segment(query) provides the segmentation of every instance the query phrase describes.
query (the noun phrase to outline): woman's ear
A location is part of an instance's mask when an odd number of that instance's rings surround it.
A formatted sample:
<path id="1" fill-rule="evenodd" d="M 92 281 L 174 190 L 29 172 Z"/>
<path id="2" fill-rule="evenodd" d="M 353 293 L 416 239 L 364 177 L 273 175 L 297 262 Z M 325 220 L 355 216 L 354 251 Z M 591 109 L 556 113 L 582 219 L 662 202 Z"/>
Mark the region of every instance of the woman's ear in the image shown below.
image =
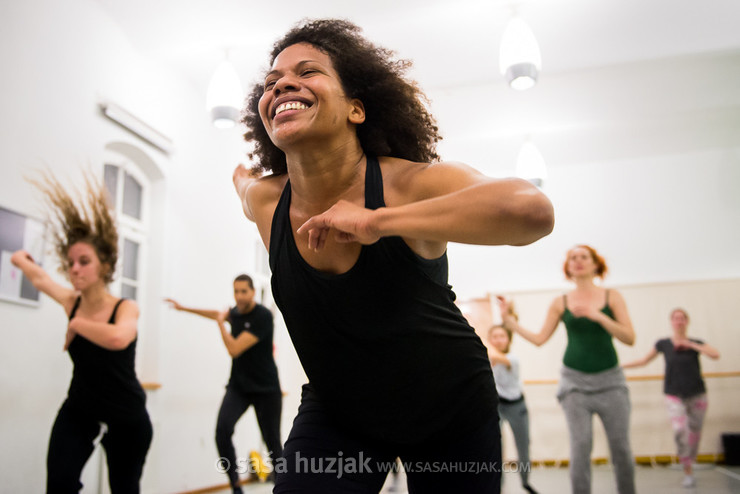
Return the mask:
<path id="1" fill-rule="evenodd" d="M 357 98 L 354 98 L 350 100 L 351 109 L 350 107 L 349 122 L 357 125 L 362 124 L 365 120 L 365 111 L 363 103 Z"/>
<path id="2" fill-rule="evenodd" d="M 100 278 L 105 281 L 108 282 L 111 277 L 112 279 L 112 271 L 113 271 L 110 265 L 106 263 L 100 263 L 100 267 L 99 274 Z"/>

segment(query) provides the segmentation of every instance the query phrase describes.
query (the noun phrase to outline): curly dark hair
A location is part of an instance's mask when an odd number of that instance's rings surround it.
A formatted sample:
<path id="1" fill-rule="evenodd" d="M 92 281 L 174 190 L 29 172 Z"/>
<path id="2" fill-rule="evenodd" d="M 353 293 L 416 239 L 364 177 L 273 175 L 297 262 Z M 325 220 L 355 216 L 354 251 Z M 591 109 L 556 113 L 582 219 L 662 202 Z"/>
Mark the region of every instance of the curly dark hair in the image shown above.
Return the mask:
<path id="1" fill-rule="evenodd" d="M 103 185 L 88 172 L 84 175 L 85 189 L 83 194 L 77 193 L 77 199 L 65 189 L 59 181 L 49 172 L 45 172 L 39 180 L 29 179 L 43 194 L 49 208 L 49 223 L 53 238 L 54 247 L 60 261 L 59 271 L 67 275 L 69 268 L 68 253 L 71 246 L 79 242 L 87 243 L 93 247 L 102 265 L 108 268 L 100 275 L 106 284 L 112 282 L 118 257 L 118 234 L 107 191 Z"/>
<path id="2" fill-rule="evenodd" d="M 394 52 L 374 45 L 360 35 L 361 28 L 348 21 L 337 19 L 304 19 L 274 44 L 270 59 L 270 65 L 285 48 L 298 43 L 309 43 L 329 56 L 340 78 L 344 91 L 349 98 L 357 98 L 364 104 L 366 115 L 364 123 L 358 126 L 357 133 L 364 152 L 376 156 L 392 156 L 418 162 L 430 162 L 439 160 L 436 150 L 436 144 L 441 138 L 434 118 L 427 109 L 428 99 L 415 82 L 405 78 L 405 73 L 411 65 L 411 61 L 394 59 Z M 255 162 L 252 170 L 280 175 L 288 172 L 284 153 L 272 143 L 262 123 L 258 109 L 259 101 L 264 92 L 264 83 L 256 83 L 247 99 L 241 122 L 248 128 L 244 135 L 246 142 L 254 141 L 254 150 L 247 156 Z"/>

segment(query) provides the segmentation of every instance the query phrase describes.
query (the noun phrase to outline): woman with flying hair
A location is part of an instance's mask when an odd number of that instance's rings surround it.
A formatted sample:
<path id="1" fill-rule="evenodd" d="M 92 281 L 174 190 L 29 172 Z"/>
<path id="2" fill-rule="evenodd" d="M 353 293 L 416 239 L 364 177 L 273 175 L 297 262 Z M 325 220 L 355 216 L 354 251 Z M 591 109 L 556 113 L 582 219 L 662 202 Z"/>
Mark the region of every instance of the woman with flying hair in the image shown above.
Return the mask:
<path id="1" fill-rule="evenodd" d="M 595 283 L 596 278 L 603 279 L 607 272 L 607 262 L 592 246 L 580 244 L 575 246 L 568 251 L 562 268 L 566 278 L 574 284 L 574 289 L 552 300 L 544 322 L 539 332 L 531 331 L 523 327 L 509 311 L 511 301 L 499 298 L 504 327 L 517 333 L 538 347 L 549 341 L 562 320 L 567 333 L 567 344 L 563 359 L 557 397 L 564 411 L 569 433 L 571 490 L 573 494 L 591 494 L 591 457 L 593 442 L 593 415 L 599 416 L 607 436 L 618 494 L 635 494 L 634 464 L 629 437 L 630 401 L 625 376 L 618 362 L 614 339 L 631 346 L 635 340 L 635 334 L 625 300 L 619 291 Z"/>
<path id="2" fill-rule="evenodd" d="M 393 60 L 393 53 L 364 40 L 357 26 L 342 20 L 306 20 L 295 27 L 274 45 L 266 78 L 251 91 L 243 120 L 248 129 L 244 138 L 254 143 L 252 170 L 238 166 L 233 177 L 246 216 L 256 224 L 269 251 L 273 293 L 309 381 L 303 388 L 301 404 L 276 471 L 275 493 L 379 492 L 397 456 L 403 461 L 410 493 L 462 492 L 479 493 L 499 492 L 500 444 L 495 386 L 485 347 L 455 305 L 455 296 L 447 282 L 447 241 L 486 245 L 528 245 L 552 230 L 553 212 L 549 200 L 526 180 L 494 180 L 461 163 L 439 162 L 435 147 L 440 135 L 419 88 L 404 77 L 409 62 Z"/>
<path id="3" fill-rule="evenodd" d="M 85 194 L 76 197 L 68 193 L 53 176 L 45 175 L 43 180 L 32 182 L 42 191 L 51 211 L 54 246 L 60 261 L 60 269 L 68 278 L 73 288 L 60 285 L 23 250 L 13 253 L 11 260 L 38 290 L 46 294 L 63 307 L 68 317 L 68 321 L 64 350 L 68 351 L 74 365 L 72 378 L 67 397 L 59 411 L 52 429 L 47 458 L 47 494 L 77 492 L 81 489 L 80 475 L 94 448 L 94 441 L 101 431 L 101 422 L 106 426 L 101 443 L 106 451 L 111 493 L 137 493 L 146 455 L 152 438 L 152 427 L 145 405 L 145 395 L 135 373 L 134 364 L 137 332 L 138 306 L 133 300 L 120 299 L 109 292 L 107 286 L 112 281 L 118 255 L 117 248 L 118 236 L 104 188 L 90 177 L 86 177 Z"/>

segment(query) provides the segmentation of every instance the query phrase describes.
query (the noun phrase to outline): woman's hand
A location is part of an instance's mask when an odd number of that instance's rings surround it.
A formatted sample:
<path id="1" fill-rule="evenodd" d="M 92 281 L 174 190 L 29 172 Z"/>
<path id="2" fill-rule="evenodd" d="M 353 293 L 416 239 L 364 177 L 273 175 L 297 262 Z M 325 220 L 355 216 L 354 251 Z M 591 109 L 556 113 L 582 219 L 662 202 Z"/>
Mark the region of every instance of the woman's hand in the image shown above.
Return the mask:
<path id="1" fill-rule="evenodd" d="M 506 328 L 513 331 L 516 324 L 516 319 L 514 316 L 513 305 L 513 301 L 508 300 L 504 297 L 500 295 L 496 295 L 497 299 L 503 324 Z"/>
<path id="2" fill-rule="evenodd" d="M 13 253 L 11 257 L 11 263 L 18 268 L 22 268 L 22 263 L 25 261 L 29 261 L 34 264 L 36 264 L 32 256 L 27 251 L 23 250 L 18 250 Z"/>
<path id="3" fill-rule="evenodd" d="M 67 351 L 72 341 L 75 337 L 77 333 L 76 332 L 72 326 L 72 322 L 77 318 L 75 318 L 68 324 L 68 328 L 65 337 L 65 342 L 63 347 L 63 351 Z"/>
<path id="4" fill-rule="evenodd" d="M 178 310 L 182 310 L 183 308 L 178 302 L 173 299 L 169 298 L 165 298 L 164 301 L 167 303 L 169 303 L 171 308 Z"/>
<path id="5" fill-rule="evenodd" d="M 675 351 L 696 350 L 698 351 L 696 347 L 697 345 L 693 343 L 693 342 L 686 338 L 681 338 L 683 339 L 673 341 Z"/>
<path id="6" fill-rule="evenodd" d="M 583 318 L 587 318 L 594 321 L 599 322 L 600 320 L 601 311 L 595 308 L 591 304 L 585 303 L 574 303 L 569 301 L 568 308 L 572 314 L 576 317 Z"/>
<path id="7" fill-rule="evenodd" d="M 297 229 L 298 234 L 308 233 L 308 248 L 317 251 L 324 247 L 329 233 L 333 228 L 336 242 L 343 243 L 357 242 L 364 245 L 369 245 L 378 241 L 381 237 L 373 226 L 373 220 L 378 210 L 371 210 L 341 199 L 333 206 L 323 213 L 312 217 Z"/>

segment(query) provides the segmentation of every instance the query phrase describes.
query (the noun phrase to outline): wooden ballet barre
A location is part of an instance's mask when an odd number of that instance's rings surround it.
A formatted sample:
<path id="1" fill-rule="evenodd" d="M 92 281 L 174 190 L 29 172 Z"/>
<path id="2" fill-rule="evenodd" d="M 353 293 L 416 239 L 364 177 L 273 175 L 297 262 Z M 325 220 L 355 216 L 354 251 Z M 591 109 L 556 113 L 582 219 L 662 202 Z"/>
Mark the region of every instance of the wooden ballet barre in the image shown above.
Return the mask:
<path id="1" fill-rule="evenodd" d="M 141 382 L 140 384 L 144 390 L 151 391 L 160 389 L 163 386 L 159 383 L 153 382 Z"/>
<path id="2" fill-rule="evenodd" d="M 709 372 L 701 374 L 705 378 L 717 378 L 740 377 L 740 371 L 729 371 L 727 372 Z M 626 381 L 648 381 L 657 380 L 659 381 L 664 379 L 663 373 L 658 375 L 648 375 L 626 376 Z M 559 380 L 555 379 L 536 379 L 532 380 L 525 380 L 522 382 L 526 385 L 539 385 L 558 384 Z"/>

